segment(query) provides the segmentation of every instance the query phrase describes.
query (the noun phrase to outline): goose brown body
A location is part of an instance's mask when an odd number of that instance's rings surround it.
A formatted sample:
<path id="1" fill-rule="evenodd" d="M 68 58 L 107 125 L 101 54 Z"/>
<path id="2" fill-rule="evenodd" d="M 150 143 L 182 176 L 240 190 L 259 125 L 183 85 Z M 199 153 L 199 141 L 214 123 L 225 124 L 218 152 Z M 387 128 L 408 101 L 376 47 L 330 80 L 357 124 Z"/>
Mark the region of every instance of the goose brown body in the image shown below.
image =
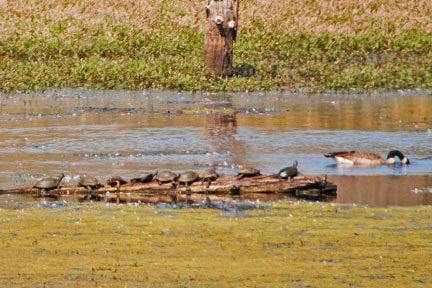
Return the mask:
<path id="1" fill-rule="evenodd" d="M 401 151 L 393 150 L 388 153 L 386 160 L 377 154 L 369 151 L 341 151 L 329 153 L 324 155 L 326 157 L 330 157 L 334 159 L 337 163 L 342 164 L 358 166 L 368 166 L 388 164 L 394 164 L 396 155 L 400 159 L 403 164 L 410 164 L 409 160 Z"/>

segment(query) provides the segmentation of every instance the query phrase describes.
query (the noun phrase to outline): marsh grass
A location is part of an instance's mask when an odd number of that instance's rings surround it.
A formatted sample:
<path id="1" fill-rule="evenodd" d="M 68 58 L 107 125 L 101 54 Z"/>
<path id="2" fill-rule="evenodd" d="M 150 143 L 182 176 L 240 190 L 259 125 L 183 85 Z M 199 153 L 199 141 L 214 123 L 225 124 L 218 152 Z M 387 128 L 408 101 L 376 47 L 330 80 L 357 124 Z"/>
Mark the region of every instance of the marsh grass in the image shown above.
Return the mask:
<path id="1" fill-rule="evenodd" d="M 96 204 L 57 209 L 0 210 L 0 286 L 9 287 L 159 287 L 227 287 L 306 287 L 430 287 L 432 280 L 431 276 L 432 232 L 430 221 L 431 207 L 389 208 L 373 208 L 300 202 L 274 204 L 272 209 L 249 211 L 241 218 L 230 218 L 219 211 L 204 209 L 159 210 L 150 206 L 133 207 Z"/>
<path id="2" fill-rule="evenodd" d="M 256 68 L 257 73 L 251 78 L 234 77 L 229 79 L 212 78 L 208 79 L 202 76 L 203 54 L 203 35 L 202 30 L 203 4 L 199 1 L 164 1 L 160 0 L 138 1 L 66 1 L 62 0 L 16 1 L 0 0 L 0 90 L 4 92 L 66 87 L 81 87 L 101 89 L 155 89 L 233 91 L 309 88 L 313 90 L 336 89 L 413 88 L 432 88 L 432 8 L 429 1 L 415 0 L 396 2 L 390 0 L 370 1 L 351 0 L 337 1 L 262 1 L 244 0 L 241 5 L 241 19 L 239 36 L 235 46 L 235 64 L 248 63 Z"/>

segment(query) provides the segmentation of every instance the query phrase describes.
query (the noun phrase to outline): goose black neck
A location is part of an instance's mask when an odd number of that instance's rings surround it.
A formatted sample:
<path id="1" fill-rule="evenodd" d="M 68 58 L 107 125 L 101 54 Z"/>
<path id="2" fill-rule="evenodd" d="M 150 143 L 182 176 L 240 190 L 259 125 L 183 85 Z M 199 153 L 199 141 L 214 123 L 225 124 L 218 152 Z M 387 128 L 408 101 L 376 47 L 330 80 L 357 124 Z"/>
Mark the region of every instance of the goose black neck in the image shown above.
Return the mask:
<path id="1" fill-rule="evenodd" d="M 405 157 L 403 153 L 397 150 L 393 150 L 389 152 L 387 156 L 387 159 L 391 158 L 395 158 L 396 156 L 401 160 Z"/>

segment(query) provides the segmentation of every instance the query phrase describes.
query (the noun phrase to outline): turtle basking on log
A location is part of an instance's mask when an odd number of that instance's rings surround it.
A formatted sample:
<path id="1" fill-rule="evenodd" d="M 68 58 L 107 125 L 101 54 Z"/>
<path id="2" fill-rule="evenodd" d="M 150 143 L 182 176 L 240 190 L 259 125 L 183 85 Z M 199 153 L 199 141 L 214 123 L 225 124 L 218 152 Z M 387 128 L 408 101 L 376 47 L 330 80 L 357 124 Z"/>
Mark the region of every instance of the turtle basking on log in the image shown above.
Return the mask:
<path id="1" fill-rule="evenodd" d="M 119 176 L 113 176 L 107 180 L 107 185 L 113 187 L 115 186 L 118 187 L 127 183 L 129 181 L 127 181 Z"/>
<path id="2" fill-rule="evenodd" d="M 159 185 L 161 185 L 164 183 L 172 183 L 173 186 L 177 186 L 175 184 L 175 182 L 179 177 L 179 175 L 173 172 L 169 171 L 163 171 L 159 172 L 157 171 L 153 179 L 158 182 Z"/>
<path id="3" fill-rule="evenodd" d="M 98 189 L 101 185 L 97 178 L 87 175 L 83 174 L 85 175 L 80 175 L 80 179 L 78 183 L 80 187 L 85 187 L 87 191 L 86 199 L 88 199 L 88 201 L 91 197 L 91 191 L 94 189 Z"/>
<path id="4" fill-rule="evenodd" d="M 178 183 L 183 184 L 186 186 L 187 190 L 191 190 L 189 186 L 194 182 L 198 181 L 199 179 L 199 174 L 193 171 L 188 171 L 180 174 L 179 178 L 177 179 Z"/>
<path id="5" fill-rule="evenodd" d="M 281 169 L 278 173 L 278 179 L 280 180 L 284 179 L 289 180 L 294 177 L 298 175 L 299 173 L 298 168 L 297 170 L 298 165 L 298 161 L 296 160 L 295 160 L 292 166 Z"/>
<path id="6" fill-rule="evenodd" d="M 183 187 L 174 192 L 174 188 L 171 184 L 160 186 L 153 182 L 143 184 L 131 185 L 125 185 L 113 187 L 106 185 L 101 185 L 102 187 L 92 190 L 91 198 L 98 200 L 112 202 L 130 202 L 155 203 L 162 202 L 172 203 L 176 201 L 193 201 L 204 200 L 205 196 L 209 196 L 213 200 L 242 195 L 241 199 L 277 199 L 286 195 L 290 195 L 294 197 L 321 200 L 326 200 L 333 199 L 336 195 L 337 186 L 322 177 L 310 176 L 293 177 L 291 181 L 281 181 L 277 179 L 278 174 L 271 174 L 248 178 L 241 180 L 236 180 L 236 175 L 221 175 L 215 182 L 211 183 L 211 188 L 206 188 L 205 183 L 198 181 L 191 186 L 191 190 L 186 191 Z M 42 180 L 33 186 L 24 188 L 0 189 L 0 195 L 9 194 L 19 194 L 36 196 L 41 196 L 40 190 L 44 189 L 56 189 L 54 194 L 47 196 L 72 197 L 76 195 L 86 196 L 87 191 L 76 184 L 62 185 L 59 187 L 60 178 L 55 177 Z M 162 178 L 164 173 L 160 173 L 160 181 L 172 181 L 177 177 L 167 178 Z M 119 179 L 113 178 L 118 181 L 114 184 L 120 183 Z M 111 194 L 115 191 L 118 194 Z"/>
<path id="7" fill-rule="evenodd" d="M 151 182 L 153 179 L 155 175 L 156 174 L 148 173 L 143 173 L 141 177 L 133 178 L 130 180 L 131 184 L 146 183 Z"/>
<path id="8" fill-rule="evenodd" d="M 210 168 L 204 171 L 200 174 L 200 178 L 202 182 L 202 185 L 205 181 L 206 185 L 206 188 L 209 188 L 212 181 L 215 181 L 219 176 L 217 173 L 214 168 Z"/>
<path id="9" fill-rule="evenodd" d="M 37 181 L 33 187 L 36 188 L 40 189 L 40 194 L 41 196 L 45 196 L 48 191 L 58 188 L 61 182 L 65 175 L 62 173 L 57 177 L 47 177 L 40 179 L 42 180 Z"/>
<path id="10" fill-rule="evenodd" d="M 237 173 L 236 180 L 239 180 L 248 177 L 252 177 L 261 175 L 260 170 L 257 169 L 252 167 L 245 167 L 242 169 Z"/>
<path id="11" fill-rule="evenodd" d="M 96 189 L 100 187 L 100 183 L 97 178 L 87 175 L 83 174 L 85 175 L 80 175 L 79 186 L 87 188 L 87 190 L 89 190 Z"/>

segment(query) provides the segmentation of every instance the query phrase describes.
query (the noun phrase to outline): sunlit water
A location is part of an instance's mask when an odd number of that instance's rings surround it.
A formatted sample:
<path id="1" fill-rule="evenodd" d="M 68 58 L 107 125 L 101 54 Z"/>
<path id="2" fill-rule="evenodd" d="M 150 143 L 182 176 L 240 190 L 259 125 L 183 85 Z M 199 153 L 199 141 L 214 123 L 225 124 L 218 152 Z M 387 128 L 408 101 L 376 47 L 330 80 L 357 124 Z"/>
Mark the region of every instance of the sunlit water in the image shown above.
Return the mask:
<path id="1" fill-rule="evenodd" d="M 210 165 L 216 165 L 221 173 L 234 174 L 240 166 L 254 165 L 266 173 L 274 172 L 298 159 L 301 172 L 308 174 L 328 174 L 339 186 L 337 202 L 383 205 L 432 204 L 431 197 L 418 197 L 432 186 L 432 98 L 427 91 L 413 91 L 366 95 L 347 95 L 341 94 L 315 95 L 278 93 L 228 94 L 196 94 L 165 92 L 92 92 L 80 90 L 64 90 L 37 94 L 0 96 L 0 188 L 6 188 L 27 186 L 34 183 L 35 179 L 47 174 L 68 173 L 67 181 L 74 180 L 79 173 L 89 173 L 103 180 L 114 174 L 119 174 L 127 178 L 137 176 L 143 171 L 153 171 L 157 169 L 188 170 L 200 170 Z M 372 150 L 384 157 L 391 148 L 400 150 L 409 155 L 412 165 L 383 166 L 371 168 L 352 168 L 335 166 L 332 160 L 322 156 L 326 152 L 340 150 Z M 406 196 L 392 197 L 390 201 L 377 201 L 372 195 L 366 198 L 354 197 L 353 191 L 360 195 L 369 195 L 358 182 L 371 183 L 372 179 L 381 179 L 367 191 L 376 189 L 375 194 L 398 193 Z M 362 177 L 335 177 L 339 175 L 383 176 L 378 178 Z M 395 179 L 405 179 L 406 185 L 402 187 Z"/>

